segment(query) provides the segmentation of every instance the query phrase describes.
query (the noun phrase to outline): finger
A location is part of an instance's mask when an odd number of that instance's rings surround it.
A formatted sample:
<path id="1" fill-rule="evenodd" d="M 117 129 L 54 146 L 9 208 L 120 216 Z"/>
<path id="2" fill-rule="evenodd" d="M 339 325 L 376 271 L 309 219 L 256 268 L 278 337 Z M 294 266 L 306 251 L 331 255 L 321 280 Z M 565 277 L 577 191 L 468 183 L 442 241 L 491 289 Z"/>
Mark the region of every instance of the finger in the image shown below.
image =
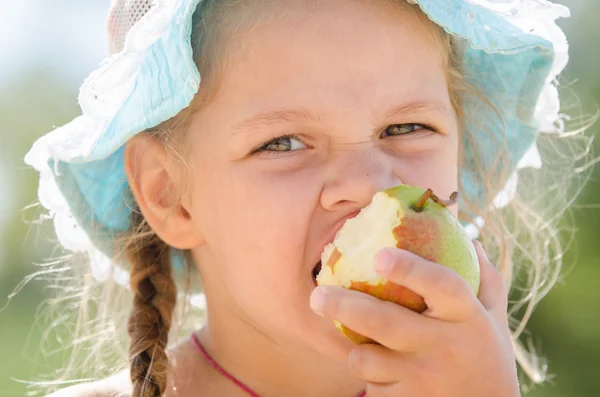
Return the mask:
<path id="1" fill-rule="evenodd" d="M 467 283 L 458 273 L 451 269 L 429 261 L 411 252 L 400 249 L 385 249 L 378 253 L 375 259 L 375 270 L 392 282 L 408 288 L 423 297 L 428 307 L 426 314 L 432 317 L 449 321 L 462 321 L 472 317 L 482 308 L 474 293 Z"/>
<path id="2" fill-rule="evenodd" d="M 357 347 L 351 351 L 348 360 L 348 365 L 352 374 L 367 382 L 383 384 L 390 383 L 396 383 L 405 372 L 405 359 L 399 353 L 380 345 L 370 344 L 365 344 Z"/>
<path id="3" fill-rule="evenodd" d="M 326 317 L 336 320 L 351 330 L 374 340 L 390 349 L 403 352 L 415 352 L 421 350 L 425 346 L 433 346 L 443 333 L 440 329 L 441 323 L 434 319 L 419 314 L 397 304 L 380 300 L 366 293 L 345 289 L 341 287 L 319 286 L 313 292 L 311 299 L 311 305 L 315 311 L 320 313 Z"/>
<path id="4" fill-rule="evenodd" d="M 505 320 L 507 311 L 508 302 L 508 298 L 504 279 L 502 275 L 493 265 L 487 257 L 480 242 L 474 239 L 474 244 L 480 266 L 481 279 L 479 292 L 478 296 L 484 307 L 497 319 Z"/>

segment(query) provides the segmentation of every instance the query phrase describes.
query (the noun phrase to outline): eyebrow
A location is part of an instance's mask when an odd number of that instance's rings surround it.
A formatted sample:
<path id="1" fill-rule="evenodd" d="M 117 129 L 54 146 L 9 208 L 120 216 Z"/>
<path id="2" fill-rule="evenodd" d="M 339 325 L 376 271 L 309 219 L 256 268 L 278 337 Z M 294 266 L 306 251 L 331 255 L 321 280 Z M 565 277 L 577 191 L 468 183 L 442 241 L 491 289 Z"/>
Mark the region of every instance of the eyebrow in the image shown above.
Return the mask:
<path id="1" fill-rule="evenodd" d="M 384 118 L 392 118 L 392 117 L 404 114 L 411 114 L 427 112 L 435 112 L 439 113 L 450 114 L 450 110 L 446 104 L 440 101 L 436 100 L 418 100 L 399 105 L 395 107 L 385 114 Z"/>
<path id="2" fill-rule="evenodd" d="M 308 121 L 313 122 L 322 120 L 322 116 L 314 113 L 304 108 L 286 109 L 261 112 L 240 122 L 233 127 L 233 131 L 237 131 L 285 122 L 289 122 Z M 419 100 L 402 104 L 393 108 L 383 116 L 387 119 L 404 114 L 411 114 L 427 112 L 435 112 L 439 113 L 450 114 L 450 110 L 443 102 L 435 100 Z"/>
<path id="3" fill-rule="evenodd" d="M 275 124 L 283 122 L 313 121 L 319 121 L 323 118 L 321 116 L 303 108 L 299 108 L 297 109 L 286 109 L 261 112 L 237 124 L 233 127 L 234 131 L 249 129 L 254 127 Z"/>

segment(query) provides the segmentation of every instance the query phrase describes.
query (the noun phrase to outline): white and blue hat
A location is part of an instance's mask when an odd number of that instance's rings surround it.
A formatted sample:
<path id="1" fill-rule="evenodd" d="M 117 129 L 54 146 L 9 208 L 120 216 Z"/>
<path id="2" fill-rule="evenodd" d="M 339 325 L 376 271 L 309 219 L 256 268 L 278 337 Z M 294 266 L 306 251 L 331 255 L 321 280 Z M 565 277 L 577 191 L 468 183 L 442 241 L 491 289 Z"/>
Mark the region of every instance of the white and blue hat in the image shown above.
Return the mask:
<path id="1" fill-rule="evenodd" d="M 37 140 L 24 160 L 40 173 L 39 200 L 53 217 L 59 242 L 68 250 L 88 253 L 91 259 L 93 274 L 99 280 L 112 276 L 127 285 L 127 271 L 111 265 L 115 239 L 129 229 L 133 204 L 124 169 L 124 144 L 135 135 L 173 117 L 190 104 L 201 83 L 201 77 L 193 60 L 191 44 L 192 16 L 200 3 L 220 1 L 214 0 L 113 0 L 108 20 L 111 54 L 83 83 L 79 97 L 82 115 Z M 500 114 L 478 104 L 474 98 L 465 98 L 466 130 L 478 139 L 473 142 L 465 139 L 463 146 L 467 160 L 459 170 L 463 203 L 468 202 L 487 211 L 507 206 L 515 194 L 519 169 L 527 167 L 541 168 L 542 164 L 536 143 L 540 133 L 561 133 L 563 128 L 556 78 L 568 63 L 568 45 L 564 34 L 555 22 L 557 18 L 570 16 L 568 8 L 545 0 L 399 0 L 417 4 L 431 20 L 465 42 L 464 62 L 467 79 L 497 107 Z M 501 181 L 502 187 L 493 198 L 488 197 L 476 168 L 484 169 L 489 176 Z M 482 221 L 478 218 L 474 223 L 464 225 L 474 238 Z M 509 169 L 498 169 L 498 156 Z"/>

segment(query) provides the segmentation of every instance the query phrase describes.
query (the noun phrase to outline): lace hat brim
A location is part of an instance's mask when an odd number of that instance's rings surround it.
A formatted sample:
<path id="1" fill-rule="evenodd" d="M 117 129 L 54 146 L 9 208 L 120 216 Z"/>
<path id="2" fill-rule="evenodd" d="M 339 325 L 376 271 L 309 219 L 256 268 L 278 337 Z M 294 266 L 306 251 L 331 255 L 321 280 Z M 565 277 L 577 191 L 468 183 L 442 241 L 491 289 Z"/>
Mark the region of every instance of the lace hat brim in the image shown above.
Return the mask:
<path id="1" fill-rule="evenodd" d="M 190 104 L 200 85 L 200 76 L 193 60 L 190 42 L 193 14 L 201 0 L 156 0 L 122 37 L 122 45 L 111 46 L 116 52 L 88 77 L 81 88 L 79 98 L 83 115 L 37 140 L 24 160 L 40 172 L 39 200 L 54 218 L 56 231 L 61 244 L 70 251 L 87 252 L 91 256 L 94 275 L 100 279 L 108 277 L 115 238 L 129 229 L 132 204 L 124 168 L 123 146 L 133 136 L 174 116 Z M 465 40 L 464 61 L 467 77 L 491 102 L 498 105 L 499 114 L 484 108 L 474 99 L 466 99 L 465 110 L 469 123 L 465 127 L 476 142 L 464 140 L 464 150 L 468 160 L 459 171 L 463 199 L 458 208 L 486 207 L 490 210 L 504 206 L 514 197 L 519 168 L 542 166 L 536 143 L 540 132 L 552 133 L 561 132 L 558 94 L 555 78 L 564 68 L 568 59 L 568 46 L 565 36 L 555 22 L 556 18 L 569 16 L 568 8 L 543 0 L 407 0 L 420 6 L 430 19 L 450 33 Z M 482 168 L 491 176 L 501 181 L 504 188 L 497 192 L 491 205 L 479 176 Z M 476 235 L 482 219 L 475 219 L 472 223 L 464 225 L 472 236 Z M 509 170 L 498 168 L 497 157 L 502 157 Z M 126 284 L 126 271 L 116 276 Z"/>

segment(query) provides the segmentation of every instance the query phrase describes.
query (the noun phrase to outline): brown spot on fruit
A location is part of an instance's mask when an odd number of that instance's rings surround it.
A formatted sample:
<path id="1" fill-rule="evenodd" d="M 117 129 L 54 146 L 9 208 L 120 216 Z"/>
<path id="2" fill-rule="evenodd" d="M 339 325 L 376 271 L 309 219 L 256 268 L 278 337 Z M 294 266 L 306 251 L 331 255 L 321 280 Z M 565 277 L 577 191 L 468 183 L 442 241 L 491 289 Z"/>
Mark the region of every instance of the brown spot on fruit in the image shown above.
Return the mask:
<path id="1" fill-rule="evenodd" d="M 393 233 L 394 237 L 397 242 L 397 247 L 414 253 L 429 261 L 437 263 L 440 257 L 440 241 L 441 237 L 439 231 L 439 226 L 435 218 L 427 216 L 423 216 L 416 214 L 407 214 L 402 219 L 400 225 L 393 229 Z"/>
<path id="2" fill-rule="evenodd" d="M 427 306 L 423 298 L 411 290 L 407 288 L 388 281 L 387 282 L 374 285 L 364 282 L 352 282 L 349 289 L 367 293 L 379 299 L 399 304 L 416 312 L 421 313 L 427 309 Z"/>
<path id="3" fill-rule="evenodd" d="M 334 270 L 334 265 L 338 262 L 342 255 L 340 251 L 336 247 L 332 253 L 326 264 L 327 267 L 331 268 L 333 274 Z"/>

